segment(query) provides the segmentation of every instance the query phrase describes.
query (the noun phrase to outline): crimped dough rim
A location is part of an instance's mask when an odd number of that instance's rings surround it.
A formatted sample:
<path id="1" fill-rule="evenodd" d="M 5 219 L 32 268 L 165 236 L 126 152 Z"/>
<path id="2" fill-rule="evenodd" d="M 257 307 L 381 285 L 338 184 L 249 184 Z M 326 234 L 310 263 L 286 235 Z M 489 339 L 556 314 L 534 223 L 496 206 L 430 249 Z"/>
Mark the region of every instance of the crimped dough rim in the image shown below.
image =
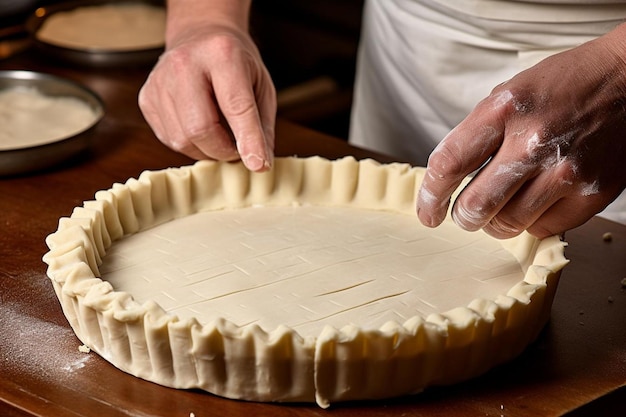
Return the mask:
<path id="1" fill-rule="evenodd" d="M 138 377 L 175 388 L 199 388 L 224 397 L 260 401 L 316 401 L 322 408 L 339 401 L 393 397 L 418 392 L 431 385 L 449 384 L 479 375 L 494 366 L 518 355 L 537 335 L 547 321 L 560 272 L 567 262 L 564 256 L 565 243 L 555 236 L 540 241 L 526 233 L 500 243 L 519 260 L 526 278 L 494 300 L 475 299 L 467 305 L 439 314 L 412 318 L 403 323 L 390 322 L 375 331 L 365 331 L 353 325 L 339 329 L 327 327 L 316 337 L 303 337 L 285 325 L 268 332 L 254 325 L 239 327 L 219 317 L 204 326 L 194 319 L 180 320 L 151 301 L 140 305 L 128 293 L 117 291 L 99 277 L 99 268 L 107 249 L 121 237 L 200 211 L 247 207 L 257 204 L 270 205 L 313 204 L 354 207 L 413 213 L 416 195 L 425 170 L 404 164 L 380 164 L 372 160 L 357 161 L 350 156 L 336 161 L 316 158 L 277 158 L 274 169 L 266 173 L 251 173 L 240 163 L 201 161 L 189 166 L 144 172 L 137 178 L 96 193 L 95 199 L 75 208 L 70 218 L 60 218 L 58 230 L 45 240 L 50 250 L 43 258 L 67 319 L 80 340 L 117 367 Z"/>

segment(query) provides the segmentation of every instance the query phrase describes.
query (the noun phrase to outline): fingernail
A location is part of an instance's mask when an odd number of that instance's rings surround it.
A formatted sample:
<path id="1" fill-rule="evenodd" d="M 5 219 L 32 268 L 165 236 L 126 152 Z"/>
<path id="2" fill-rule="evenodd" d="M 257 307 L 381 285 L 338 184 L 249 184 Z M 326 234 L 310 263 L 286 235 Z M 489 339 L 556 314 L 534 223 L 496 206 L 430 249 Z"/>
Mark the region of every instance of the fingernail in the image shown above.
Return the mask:
<path id="1" fill-rule="evenodd" d="M 252 154 L 245 157 L 244 161 L 243 159 L 244 164 L 249 170 L 253 171 L 257 171 L 262 169 L 268 166 L 265 160 L 257 155 Z"/>
<path id="2" fill-rule="evenodd" d="M 267 156 L 267 160 L 265 160 L 265 167 L 269 169 L 270 168 L 273 166 L 274 158 L 274 154 L 272 149 L 268 148 L 267 148 L 266 152 Z"/>
<path id="3" fill-rule="evenodd" d="M 422 186 L 418 192 L 417 205 L 417 213 L 420 220 L 425 226 L 432 227 L 436 227 L 444 221 L 447 212 L 448 202 L 439 200 L 432 192 L 430 192 L 427 188 Z"/>
<path id="4" fill-rule="evenodd" d="M 418 218 L 422 224 L 423 225 L 429 227 L 434 227 L 433 220 L 431 216 L 426 214 L 418 207 L 417 210 L 417 214 Z"/>

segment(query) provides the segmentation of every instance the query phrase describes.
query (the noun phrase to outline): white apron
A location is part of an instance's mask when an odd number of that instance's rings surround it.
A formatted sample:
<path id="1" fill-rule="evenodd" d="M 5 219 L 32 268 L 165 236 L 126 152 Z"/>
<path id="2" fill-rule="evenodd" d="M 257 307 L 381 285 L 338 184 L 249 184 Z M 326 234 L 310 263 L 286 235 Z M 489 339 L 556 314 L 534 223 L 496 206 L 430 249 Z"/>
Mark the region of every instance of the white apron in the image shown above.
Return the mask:
<path id="1" fill-rule="evenodd" d="M 424 167 L 430 153 L 441 139 L 469 113 L 495 86 L 552 54 L 572 48 L 607 33 L 626 19 L 626 0 L 538 0 L 534 2 L 509 0 L 367 0 L 364 9 L 349 140 L 352 144 L 388 154 Z M 626 194 L 602 214 L 626 224 Z"/>

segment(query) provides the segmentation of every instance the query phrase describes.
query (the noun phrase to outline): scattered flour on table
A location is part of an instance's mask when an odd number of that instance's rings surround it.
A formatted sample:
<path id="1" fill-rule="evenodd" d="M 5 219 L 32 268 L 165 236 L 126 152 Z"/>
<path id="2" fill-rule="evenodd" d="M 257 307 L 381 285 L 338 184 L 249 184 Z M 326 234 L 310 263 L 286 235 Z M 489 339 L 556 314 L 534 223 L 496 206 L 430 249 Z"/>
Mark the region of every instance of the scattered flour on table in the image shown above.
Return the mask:
<path id="1" fill-rule="evenodd" d="M 15 305 L 11 303 L 0 303 L 0 327 L 3 340 L 0 344 L 0 362 L 19 364 L 20 368 L 32 371 L 32 375 L 45 379 L 53 379 L 57 381 L 61 378 L 85 367 L 93 355 L 82 353 L 76 348 L 79 343 L 71 328 L 48 322 L 26 315 Z"/>

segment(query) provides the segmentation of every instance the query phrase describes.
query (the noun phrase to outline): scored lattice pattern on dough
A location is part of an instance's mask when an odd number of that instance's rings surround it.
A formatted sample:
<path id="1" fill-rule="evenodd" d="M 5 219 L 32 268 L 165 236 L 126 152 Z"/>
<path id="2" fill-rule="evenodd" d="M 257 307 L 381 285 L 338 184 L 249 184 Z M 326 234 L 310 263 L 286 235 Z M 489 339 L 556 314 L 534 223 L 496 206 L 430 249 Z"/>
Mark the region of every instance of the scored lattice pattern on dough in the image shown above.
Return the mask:
<path id="1" fill-rule="evenodd" d="M 242 326 L 254 323 L 269 331 L 282 324 L 293 328 L 304 336 L 317 335 L 327 324 L 339 328 L 351 323 L 373 331 L 391 320 L 402 323 L 414 316 L 424 317 L 467 304 L 475 298 L 493 298 L 507 291 L 525 276 L 517 260 L 496 241 L 480 233 L 463 233 L 450 223 L 437 230 L 421 227 L 414 216 L 386 211 L 305 205 L 288 207 L 263 207 L 205 212 L 182 218 L 122 239 L 110 249 L 101 268 L 102 277 L 117 290 L 131 293 L 138 302 L 153 300 L 167 311 L 183 318 L 196 318 L 202 323 L 208 323 L 217 315 Z"/>

